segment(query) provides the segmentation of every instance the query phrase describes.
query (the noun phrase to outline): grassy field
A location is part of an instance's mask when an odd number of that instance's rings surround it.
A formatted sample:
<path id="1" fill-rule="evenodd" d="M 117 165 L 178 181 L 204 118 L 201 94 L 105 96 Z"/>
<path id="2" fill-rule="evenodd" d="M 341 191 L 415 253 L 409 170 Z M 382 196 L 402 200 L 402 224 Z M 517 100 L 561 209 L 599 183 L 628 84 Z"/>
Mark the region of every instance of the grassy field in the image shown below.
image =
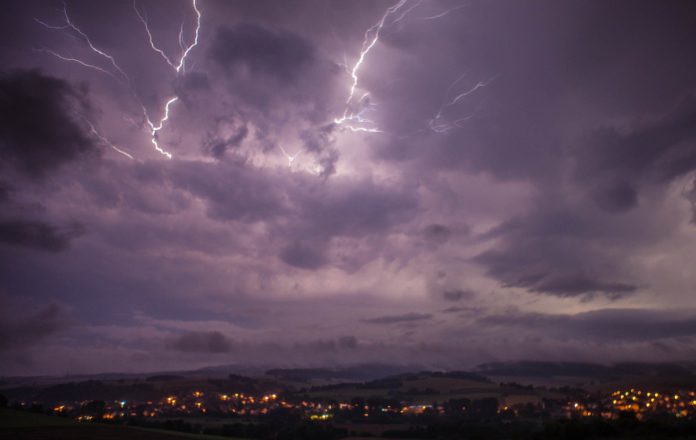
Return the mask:
<path id="1" fill-rule="evenodd" d="M 184 439 L 201 440 L 235 440 L 227 437 L 212 436 L 142 428 L 131 427 L 116 425 L 107 425 L 87 423 L 79 423 L 66 418 L 6 409 L 0 409 L 0 438 L 18 440 L 155 440 L 180 440 Z"/>
<path id="2" fill-rule="evenodd" d="M 0 430 L 14 428 L 30 428 L 72 426 L 79 426 L 79 424 L 71 419 L 55 416 L 49 416 L 42 414 L 33 413 L 25 411 L 18 411 L 4 408 L 0 408 Z"/>

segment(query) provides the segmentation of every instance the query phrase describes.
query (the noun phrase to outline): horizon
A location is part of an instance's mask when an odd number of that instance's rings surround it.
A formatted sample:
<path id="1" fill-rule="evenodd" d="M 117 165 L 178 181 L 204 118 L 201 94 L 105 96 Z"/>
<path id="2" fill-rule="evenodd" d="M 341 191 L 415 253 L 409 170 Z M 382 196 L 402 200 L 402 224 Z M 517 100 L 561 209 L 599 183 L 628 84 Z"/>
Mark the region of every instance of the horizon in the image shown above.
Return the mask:
<path id="1" fill-rule="evenodd" d="M 335 379 L 361 382 L 405 375 L 425 373 L 458 373 L 477 374 L 483 377 L 518 377 L 527 380 L 549 373 L 551 377 L 564 376 L 572 377 L 576 374 L 555 374 L 561 371 L 568 373 L 569 367 L 581 377 L 591 378 L 598 374 L 596 368 L 605 373 L 630 366 L 646 369 L 654 368 L 678 368 L 688 371 L 696 365 L 696 360 L 687 360 L 664 362 L 647 362 L 627 361 L 612 363 L 581 361 L 543 361 L 526 359 L 506 362 L 490 362 L 479 364 L 467 369 L 431 369 L 414 364 L 404 365 L 385 363 L 363 363 L 327 365 L 249 364 L 213 364 L 191 369 L 135 370 L 130 372 L 116 371 L 103 371 L 95 373 L 65 373 L 38 375 L 12 375 L 0 376 L 0 379 L 24 381 L 30 379 L 79 380 L 113 376 L 107 381 L 120 377 L 137 377 L 181 374 L 204 378 L 208 378 L 235 375 L 252 378 L 266 376 L 271 372 L 325 372 L 336 373 Z M 343 377 L 340 374 L 355 375 L 360 378 Z M 509 374 L 500 373 L 506 370 L 514 372 Z M 583 374 L 578 373 L 578 369 L 584 369 Z M 645 374 L 644 369 L 639 375 Z M 529 367 L 534 367 L 530 373 Z"/>
<path id="2" fill-rule="evenodd" d="M 696 41 L 696 6 L 688 2 L 519 1 L 406 0 L 233 2 L 218 0 L 55 1 L 11 0 L 0 18 L 0 305 L 0 377 L 118 374 L 189 371 L 233 364 L 316 368 L 371 364 L 420 367 L 435 371 L 468 371 L 488 362 L 540 362 L 665 363 L 696 362 L 696 60 L 690 41 Z"/>

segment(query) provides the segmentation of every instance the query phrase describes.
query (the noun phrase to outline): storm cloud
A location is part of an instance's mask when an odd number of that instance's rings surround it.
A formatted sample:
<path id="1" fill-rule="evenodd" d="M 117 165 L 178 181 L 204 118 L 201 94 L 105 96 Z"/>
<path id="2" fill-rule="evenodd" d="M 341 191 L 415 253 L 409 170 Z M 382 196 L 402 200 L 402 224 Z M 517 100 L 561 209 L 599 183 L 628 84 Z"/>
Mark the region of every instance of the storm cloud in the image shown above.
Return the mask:
<path id="1" fill-rule="evenodd" d="M 15 167 L 32 178 L 42 178 L 49 171 L 88 153 L 97 151 L 95 145 L 88 135 L 85 126 L 84 115 L 89 109 L 85 91 L 74 87 L 65 80 L 45 75 L 37 70 L 16 70 L 0 73 L 0 133 L 0 149 L 3 153 L 4 165 Z"/>
<path id="2" fill-rule="evenodd" d="M 13 304 L 6 298 L 0 297 L 3 308 L 2 315 L 0 315 L 0 352 L 15 349 L 25 349 L 33 346 L 68 327 L 68 318 L 65 309 L 55 304 L 51 304 L 33 312 L 28 313 L 19 311 L 17 304 Z"/>
<path id="3" fill-rule="evenodd" d="M 216 331 L 209 332 L 190 332 L 182 334 L 168 344 L 172 349 L 184 352 L 203 353 L 222 353 L 229 352 L 233 346 L 233 342 L 221 333 Z"/>
<path id="4" fill-rule="evenodd" d="M 84 227 L 79 224 L 73 224 L 63 228 L 59 228 L 49 224 L 39 221 L 15 220 L 0 220 L 0 243 L 7 245 L 24 247 L 52 252 L 58 252 L 67 249 L 72 239 L 80 235 L 84 232 Z"/>
<path id="5" fill-rule="evenodd" d="M 198 1 L 200 30 L 190 1 L 138 1 L 138 10 L 147 15 L 155 51 L 130 2 L 66 2 L 66 14 L 87 37 L 64 25 L 65 17 L 50 1 L 7 1 L 0 19 L 0 174 L 0 293 L 29 312 L 4 315 L 2 350 L 25 356 L 0 365 L 0 375 L 201 367 L 239 361 L 272 366 L 320 366 L 389 360 L 405 365 L 464 369 L 481 362 L 538 358 L 558 361 L 687 359 L 693 357 L 696 220 L 696 60 L 694 52 L 696 8 L 685 2 L 520 1 L 514 2 L 407 1 L 394 13 L 386 9 L 398 3 L 295 0 L 271 2 Z"/>

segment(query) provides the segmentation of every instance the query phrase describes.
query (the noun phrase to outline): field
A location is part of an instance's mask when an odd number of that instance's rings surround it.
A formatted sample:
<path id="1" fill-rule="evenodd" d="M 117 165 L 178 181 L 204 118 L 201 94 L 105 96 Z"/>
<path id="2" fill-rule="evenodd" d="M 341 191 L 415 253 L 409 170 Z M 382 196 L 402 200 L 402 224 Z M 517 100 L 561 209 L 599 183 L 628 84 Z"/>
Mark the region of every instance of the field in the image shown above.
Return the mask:
<path id="1" fill-rule="evenodd" d="M 0 409 L 0 438 L 4 438 L 16 440 L 148 440 L 210 440 L 231 439 L 226 437 L 200 435 L 114 425 L 82 424 L 69 419 L 8 409 Z"/>

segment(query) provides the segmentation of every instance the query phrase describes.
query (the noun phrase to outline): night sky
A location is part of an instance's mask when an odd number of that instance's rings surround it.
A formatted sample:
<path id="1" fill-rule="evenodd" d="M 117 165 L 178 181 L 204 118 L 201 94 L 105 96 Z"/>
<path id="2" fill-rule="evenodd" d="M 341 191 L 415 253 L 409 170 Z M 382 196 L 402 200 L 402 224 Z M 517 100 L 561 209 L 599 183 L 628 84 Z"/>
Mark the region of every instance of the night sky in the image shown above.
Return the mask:
<path id="1" fill-rule="evenodd" d="M 527 359 L 577 361 L 670 361 L 696 358 L 696 12 L 694 2 L 645 1 L 252 0 L 2 1 L 0 21 L 0 375 L 162 371 L 215 365 L 328 366 L 378 362 L 427 368 L 466 369 L 483 362 Z"/>

